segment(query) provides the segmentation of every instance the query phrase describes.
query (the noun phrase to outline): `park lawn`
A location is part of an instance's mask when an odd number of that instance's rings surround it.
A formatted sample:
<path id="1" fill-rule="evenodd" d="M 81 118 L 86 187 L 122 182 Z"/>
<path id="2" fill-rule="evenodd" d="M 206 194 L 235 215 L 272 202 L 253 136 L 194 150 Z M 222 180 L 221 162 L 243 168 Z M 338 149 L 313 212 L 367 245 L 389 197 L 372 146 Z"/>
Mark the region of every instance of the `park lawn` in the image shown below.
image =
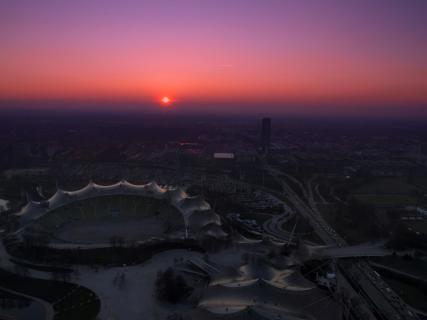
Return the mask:
<path id="1" fill-rule="evenodd" d="M 373 239 L 367 235 L 361 229 L 356 227 L 353 222 L 349 221 L 350 222 L 344 223 L 340 222 L 338 215 L 342 213 L 334 209 L 334 207 L 330 206 L 325 206 L 320 209 L 321 214 L 324 219 L 329 223 L 334 230 L 350 244 L 354 244 L 354 245 L 366 242 Z"/>
<path id="2" fill-rule="evenodd" d="M 404 225 L 409 228 L 411 228 L 413 232 L 418 232 L 423 234 L 427 234 L 427 220 L 405 220 L 407 221 L 402 221 L 403 225 Z"/>
<path id="3" fill-rule="evenodd" d="M 295 237 L 300 237 L 305 240 L 320 244 L 323 244 L 323 242 L 306 220 L 299 217 L 295 229 Z M 282 229 L 287 230 L 285 231 L 291 232 L 295 225 L 296 219 L 296 217 L 293 218 L 286 222 L 282 223 Z"/>
<path id="4" fill-rule="evenodd" d="M 416 196 L 401 194 L 353 194 L 354 198 L 362 203 L 370 205 L 377 207 L 382 207 L 403 206 L 413 206 L 418 204 L 419 200 Z"/>
<path id="5" fill-rule="evenodd" d="M 272 216 L 273 215 L 261 213 L 241 213 L 240 216 L 241 219 L 250 220 L 255 220 L 258 224 L 258 225 L 262 226 L 265 221 L 269 220 Z"/>
<path id="6" fill-rule="evenodd" d="M 408 182 L 412 184 L 421 190 L 422 192 L 427 193 L 427 178 L 425 177 L 419 176 L 417 177 L 410 177 Z"/>
<path id="7" fill-rule="evenodd" d="M 382 275 L 382 277 L 397 294 L 408 304 L 413 307 L 422 311 L 427 312 L 427 307 L 426 303 L 427 299 L 427 292 L 413 284 L 387 276 Z"/>
<path id="8" fill-rule="evenodd" d="M 402 179 L 396 178 L 378 178 L 374 180 L 365 183 L 353 190 L 353 193 L 358 194 L 407 194 L 405 195 L 412 194 L 418 188 L 414 185 L 406 182 Z"/>
<path id="9" fill-rule="evenodd" d="M 389 255 L 391 256 L 370 258 L 372 261 L 383 265 L 392 268 L 411 274 L 415 276 L 422 277 L 427 279 L 427 262 L 420 259 L 416 259 L 406 260 L 398 256 Z"/>
<path id="10" fill-rule="evenodd" d="M 135 246 L 127 246 L 107 247 L 87 249 L 65 249 L 43 248 L 20 246 L 14 249 L 13 253 L 16 257 L 39 263 L 60 264 L 58 265 L 69 264 L 94 265 L 115 266 L 140 264 L 150 259 L 157 254 L 168 250 L 179 249 L 184 249 L 205 252 L 194 240 L 183 240 L 174 242 L 162 241 L 155 241 Z"/>
<path id="11" fill-rule="evenodd" d="M 312 242 L 316 244 L 322 245 L 325 244 L 323 240 L 319 237 L 315 231 L 313 231 L 311 232 L 306 234 L 301 238 L 304 240 L 306 240 Z"/>
<path id="12" fill-rule="evenodd" d="M 312 228 L 306 220 L 300 217 L 294 217 L 287 221 L 283 223 L 282 222 L 281 228 L 286 231 L 291 232 L 293 229 L 296 222 L 295 233 L 299 234 L 307 234 L 312 232 L 313 230 Z"/>
<path id="13" fill-rule="evenodd" d="M 85 320 L 90 320 L 95 319 L 100 309 L 100 302 L 96 294 L 87 288 L 70 283 L 50 280 L 37 279 L 21 276 L 2 270 L 0 270 L 0 286 L 17 292 L 36 297 L 51 303 L 55 311 L 54 320 L 70 320 L 74 319 Z"/>

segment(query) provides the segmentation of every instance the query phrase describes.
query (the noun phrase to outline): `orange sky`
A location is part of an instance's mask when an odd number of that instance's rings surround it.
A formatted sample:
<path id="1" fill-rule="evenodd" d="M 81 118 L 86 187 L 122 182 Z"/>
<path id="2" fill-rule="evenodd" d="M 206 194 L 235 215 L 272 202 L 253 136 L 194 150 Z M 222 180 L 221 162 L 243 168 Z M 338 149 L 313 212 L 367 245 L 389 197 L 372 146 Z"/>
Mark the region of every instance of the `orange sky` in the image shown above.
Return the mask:
<path id="1" fill-rule="evenodd" d="M 378 1 L 369 2 L 351 1 L 344 5 L 339 1 L 328 1 L 332 7 L 319 6 L 314 0 L 298 5 L 297 1 L 287 5 L 282 1 L 197 1 L 185 0 L 177 2 L 160 0 L 141 2 L 94 1 L 90 4 L 85 1 L 61 4 L 46 0 L 41 5 L 24 1 L 19 4 L 8 2 L 0 3 L 0 99 L 18 100 L 47 99 L 84 100 L 114 100 L 155 101 L 166 94 L 179 102 L 252 102 L 280 104 L 333 103 L 374 105 L 379 104 L 407 105 L 427 103 L 427 38 L 419 28 L 426 25 L 422 20 L 422 11 L 427 7 L 416 0 L 409 0 L 413 8 L 403 10 L 400 4 Z"/>

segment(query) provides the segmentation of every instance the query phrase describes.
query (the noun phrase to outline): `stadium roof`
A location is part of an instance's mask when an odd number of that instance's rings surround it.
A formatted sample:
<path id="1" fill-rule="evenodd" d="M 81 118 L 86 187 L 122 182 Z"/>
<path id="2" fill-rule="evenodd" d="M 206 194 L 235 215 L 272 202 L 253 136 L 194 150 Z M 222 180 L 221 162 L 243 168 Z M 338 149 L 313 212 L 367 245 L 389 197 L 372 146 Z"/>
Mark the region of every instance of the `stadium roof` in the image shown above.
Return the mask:
<path id="1" fill-rule="evenodd" d="M 83 188 L 73 191 L 67 191 L 62 189 L 58 189 L 53 196 L 46 200 L 38 202 L 30 201 L 20 211 L 16 213 L 20 220 L 21 229 L 30 223 L 40 218 L 40 217 L 53 210 L 66 205 L 70 203 L 96 197 L 118 195 L 137 195 L 169 200 L 170 204 L 179 210 L 182 214 L 185 222 L 187 226 L 193 229 L 199 229 L 211 225 L 206 230 L 207 235 L 217 237 L 223 237 L 225 233 L 222 230 L 220 217 L 213 211 L 208 203 L 200 196 L 191 197 L 181 188 L 165 186 L 159 186 L 155 181 L 144 184 L 133 184 L 125 180 L 109 185 L 100 185 L 91 181 Z M 212 228 L 213 223 L 221 229 L 222 233 L 216 228 Z"/>

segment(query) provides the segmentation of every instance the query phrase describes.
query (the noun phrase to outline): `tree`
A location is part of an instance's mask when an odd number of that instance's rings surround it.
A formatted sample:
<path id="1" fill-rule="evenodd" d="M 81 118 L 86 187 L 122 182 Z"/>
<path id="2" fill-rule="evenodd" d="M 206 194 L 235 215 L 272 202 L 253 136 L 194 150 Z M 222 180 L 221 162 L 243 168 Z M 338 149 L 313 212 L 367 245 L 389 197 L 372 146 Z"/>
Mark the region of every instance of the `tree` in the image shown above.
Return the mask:
<path id="1" fill-rule="evenodd" d="M 111 236 L 109 240 L 111 248 L 120 248 L 124 246 L 125 242 L 124 238 L 120 236 Z"/>
<path id="2" fill-rule="evenodd" d="M 170 267 L 164 272 L 160 271 L 158 272 L 155 284 L 156 286 L 156 296 L 158 300 L 175 304 L 180 301 L 191 293 L 192 288 L 188 286 L 184 278 L 179 275 L 175 275 L 174 271 Z"/>
<path id="3" fill-rule="evenodd" d="M 20 276 L 26 277 L 29 276 L 30 273 L 27 267 L 19 265 L 14 265 L 14 269 L 15 273 L 19 275 Z"/>

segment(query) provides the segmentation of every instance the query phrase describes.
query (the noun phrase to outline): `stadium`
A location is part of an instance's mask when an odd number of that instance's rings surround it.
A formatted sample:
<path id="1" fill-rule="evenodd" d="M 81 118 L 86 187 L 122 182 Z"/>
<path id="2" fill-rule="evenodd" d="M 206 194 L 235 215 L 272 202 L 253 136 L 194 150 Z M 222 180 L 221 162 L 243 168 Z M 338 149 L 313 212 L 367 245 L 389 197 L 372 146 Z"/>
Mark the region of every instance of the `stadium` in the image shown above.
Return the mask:
<path id="1" fill-rule="evenodd" d="M 84 246 L 99 247 L 108 246 L 113 239 L 129 242 L 136 243 L 154 239 L 180 239 L 209 237 L 222 238 L 227 235 L 222 229 L 220 216 L 215 213 L 207 202 L 201 196 L 189 196 L 182 188 L 166 186 L 160 186 L 154 182 L 138 185 L 124 180 L 110 185 L 100 185 L 91 181 L 84 187 L 78 190 L 70 191 L 59 189 L 49 198 L 40 202 L 30 201 L 16 214 L 19 220 L 19 227 L 17 234 L 23 238 L 27 236 L 42 235 L 47 238 L 51 247 L 64 247 L 68 248 Z"/>

